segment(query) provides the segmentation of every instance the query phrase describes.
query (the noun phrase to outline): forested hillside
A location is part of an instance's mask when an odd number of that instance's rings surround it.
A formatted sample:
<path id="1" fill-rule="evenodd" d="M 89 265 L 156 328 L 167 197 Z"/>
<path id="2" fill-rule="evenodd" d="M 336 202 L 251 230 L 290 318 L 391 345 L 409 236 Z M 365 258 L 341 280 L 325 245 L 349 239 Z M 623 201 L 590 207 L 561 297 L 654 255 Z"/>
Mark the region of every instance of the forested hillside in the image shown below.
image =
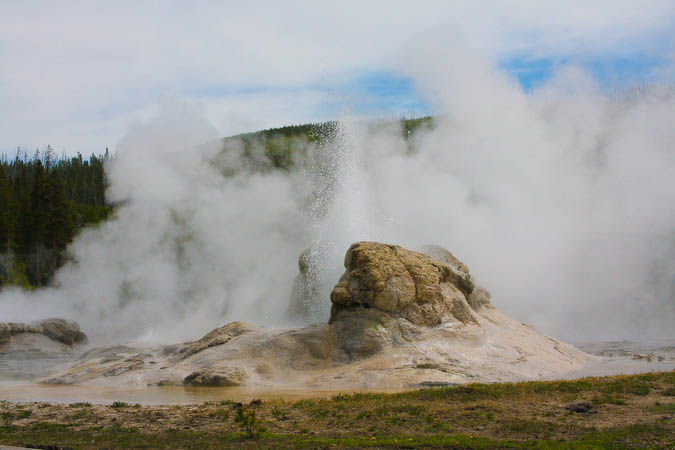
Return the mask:
<path id="1" fill-rule="evenodd" d="M 11 284 L 29 288 L 46 285 L 50 282 L 56 269 L 67 260 L 66 248 L 78 231 L 86 226 L 98 223 L 107 217 L 112 208 L 105 200 L 105 182 L 104 163 L 109 157 L 107 149 L 105 155 L 91 155 L 87 161 L 80 155 L 70 158 L 55 158 L 51 147 L 42 153 L 38 152 L 30 159 L 20 150 L 12 160 L 4 156 L 0 162 L 0 286 Z"/>
<path id="2" fill-rule="evenodd" d="M 224 138 L 222 142 L 224 151 L 218 156 L 227 159 L 229 151 L 239 149 L 249 169 L 253 171 L 263 171 L 275 169 L 289 170 L 293 168 L 298 159 L 302 157 L 298 150 L 305 147 L 299 143 L 312 143 L 320 145 L 333 139 L 338 131 L 338 122 L 334 121 L 327 122 L 288 126 L 263 130 Z M 428 116 L 414 119 L 400 119 L 399 124 L 403 138 L 407 139 L 413 135 L 416 130 L 432 125 L 432 118 Z M 378 120 L 362 123 L 365 127 L 375 128 L 395 125 L 397 121 L 387 120 Z"/>
<path id="3" fill-rule="evenodd" d="M 31 157 L 21 150 L 12 158 L 5 155 L 0 158 L 0 289 L 7 285 L 16 285 L 29 289 L 50 284 L 56 270 L 68 260 L 66 249 L 80 229 L 104 221 L 114 209 L 105 196 L 106 185 L 105 162 L 111 159 L 107 151 L 102 155 L 92 155 L 86 160 L 81 156 L 56 158 L 52 149 L 48 147 L 44 152 L 37 152 Z M 227 164 L 219 164 L 219 159 L 228 160 L 232 155 L 251 172 L 274 170 L 291 170 L 301 156 L 299 149 L 307 147 L 299 144 L 313 143 L 319 146 L 335 137 L 339 122 L 330 122 L 288 126 L 223 138 L 220 142 L 222 149 L 213 162 L 227 176 L 232 167 Z M 430 125 L 431 117 L 400 121 L 402 136 L 408 139 L 421 125 Z M 392 125 L 393 121 L 377 121 L 366 124 L 372 127 Z"/>

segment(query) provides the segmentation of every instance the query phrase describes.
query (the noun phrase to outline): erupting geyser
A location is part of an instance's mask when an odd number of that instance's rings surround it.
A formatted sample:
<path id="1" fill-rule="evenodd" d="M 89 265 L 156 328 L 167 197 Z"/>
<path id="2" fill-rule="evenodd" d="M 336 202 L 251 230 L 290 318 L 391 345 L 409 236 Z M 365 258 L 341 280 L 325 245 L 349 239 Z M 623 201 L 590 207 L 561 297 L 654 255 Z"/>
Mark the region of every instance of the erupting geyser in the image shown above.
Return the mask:
<path id="1" fill-rule="evenodd" d="M 450 253 L 438 247 L 429 247 L 426 254 L 376 242 L 361 242 L 351 245 L 345 256 L 345 272 L 330 294 L 332 305 L 330 321 L 326 324 L 294 329 L 267 330 L 253 324 L 234 322 L 212 331 L 199 340 L 176 345 L 153 347 L 135 345 L 104 347 L 88 351 L 72 366 L 41 378 L 39 382 L 64 384 L 101 383 L 155 385 L 263 386 L 328 388 L 332 389 L 383 388 L 476 381 L 498 381 L 559 376 L 582 368 L 592 357 L 568 345 L 539 333 L 532 328 L 512 320 L 491 305 L 489 293 L 475 282 L 467 267 Z"/>

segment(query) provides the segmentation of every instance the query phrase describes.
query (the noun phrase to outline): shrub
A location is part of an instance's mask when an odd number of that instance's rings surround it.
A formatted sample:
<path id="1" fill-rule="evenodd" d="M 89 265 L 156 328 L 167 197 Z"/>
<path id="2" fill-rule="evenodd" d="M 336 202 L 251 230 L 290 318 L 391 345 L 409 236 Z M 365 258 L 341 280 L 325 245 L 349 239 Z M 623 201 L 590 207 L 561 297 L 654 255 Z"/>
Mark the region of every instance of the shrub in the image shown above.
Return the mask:
<path id="1" fill-rule="evenodd" d="M 258 422 L 254 411 L 245 409 L 242 405 L 236 409 L 236 412 L 234 418 L 234 422 L 245 432 L 248 438 L 253 438 L 260 432 L 264 431 L 264 429 Z"/>

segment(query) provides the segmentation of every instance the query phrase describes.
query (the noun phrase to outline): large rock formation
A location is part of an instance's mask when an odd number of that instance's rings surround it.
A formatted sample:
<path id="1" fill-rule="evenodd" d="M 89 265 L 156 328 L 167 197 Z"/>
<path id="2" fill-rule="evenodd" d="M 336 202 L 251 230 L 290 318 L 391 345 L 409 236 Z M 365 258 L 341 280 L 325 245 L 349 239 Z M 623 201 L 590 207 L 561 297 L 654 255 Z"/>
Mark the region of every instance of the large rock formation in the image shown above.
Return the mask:
<path id="1" fill-rule="evenodd" d="M 350 247 L 345 257 L 345 272 L 331 293 L 332 309 L 329 324 L 294 329 L 268 330 L 241 322 L 235 322 L 214 330 L 199 340 L 177 345 L 149 348 L 122 346 L 95 349 L 83 355 L 75 365 L 42 378 L 43 383 L 122 383 L 164 385 L 266 386 L 347 389 L 370 387 L 386 388 L 438 383 L 461 383 L 471 381 L 497 381 L 553 377 L 582 368 L 591 357 L 580 351 L 510 319 L 490 305 L 490 294 L 473 280 L 468 268 L 449 252 L 439 247 L 427 247 L 420 253 L 392 245 L 370 242 L 359 242 Z"/>
<path id="2" fill-rule="evenodd" d="M 76 344 L 83 344 L 87 342 L 87 337 L 80 329 L 77 323 L 70 320 L 53 318 L 31 323 L 14 323 L 10 322 L 0 323 L 0 353 L 4 353 L 20 351 L 54 351 L 54 349 L 69 350 Z"/>
<path id="3" fill-rule="evenodd" d="M 63 319 L 47 319 L 38 322 L 30 323 L 0 323 L 0 373 L 1 377 L 23 379 L 36 377 L 49 372 L 53 366 L 71 361 L 87 343 L 87 337 L 80 329 L 76 322 Z"/>
<path id="4" fill-rule="evenodd" d="M 445 323 L 466 324 L 477 324 L 474 310 L 489 304 L 489 293 L 476 285 L 469 273 L 469 269 L 449 252 L 439 247 L 425 247 L 426 254 L 405 249 L 399 246 L 370 242 L 360 242 L 352 245 L 346 253 L 344 263 L 346 270 L 330 295 L 332 306 L 329 322 L 336 330 L 335 345 L 350 359 L 366 357 L 381 351 L 388 345 L 398 345 L 419 340 L 425 328 L 437 326 Z M 477 289 L 488 298 L 487 302 L 474 302 L 473 309 L 468 301 Z"/>
<path id="5" fill-rule="evenodd" d="M 456 320 L 465 323 L 475 320 L 466 299 L 473 293 L 475 287 L 466 267 L 462 265 L 458 267 L 423 254 L 404 249 L 398 246 L 367 242 L 359 242 L 351 246 L 345 256 L 345 265 L 346 271 L 331 293 L 332 306 L 330 324 L 339 319 L 341 312 L 357 307 L 372 308 L 388 313 L 395 317 L 401 317 L 418 326 L 434 326 L 452 320 Z"/>

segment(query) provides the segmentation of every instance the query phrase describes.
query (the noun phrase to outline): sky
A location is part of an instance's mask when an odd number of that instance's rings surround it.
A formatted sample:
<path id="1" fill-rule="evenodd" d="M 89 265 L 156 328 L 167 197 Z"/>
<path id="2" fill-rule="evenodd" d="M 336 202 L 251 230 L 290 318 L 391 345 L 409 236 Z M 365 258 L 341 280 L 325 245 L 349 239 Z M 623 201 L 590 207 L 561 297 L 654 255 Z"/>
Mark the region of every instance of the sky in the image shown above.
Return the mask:
<path id="1" fill-rule="evenodd" d="M 434 114 L 433 99 L 418 91 L 415 80 L 405 75 L 402 49 L 421 36 L 434 33 L 441 44 L 461 40 L 474 51 L 490 55 L 497 69 L 518 81 L 525 92 L 532 92 L 565 67 L 578 66 L 589 73 L 608 92 L 646 83 L 661 82 L 672 83 L 675 78 L 675 2 L 662 0 L 628 1 L 417 1 L 351 1 L 329 2 L 303 1 L 196 1 L 0 1 L 0 153 L 13 153 L 18 146 L 33 151 L 51 145 L 58 153 L 100 153 L 108 146 L 114 151 L 120 139 L 136 123 L 154 115 L 161 103 L 175 98 L 199 103 L 218 133 L 223 136 L 277 126 L 335 119 L 345 113 L 360 117 L 380 118 Z"/>

